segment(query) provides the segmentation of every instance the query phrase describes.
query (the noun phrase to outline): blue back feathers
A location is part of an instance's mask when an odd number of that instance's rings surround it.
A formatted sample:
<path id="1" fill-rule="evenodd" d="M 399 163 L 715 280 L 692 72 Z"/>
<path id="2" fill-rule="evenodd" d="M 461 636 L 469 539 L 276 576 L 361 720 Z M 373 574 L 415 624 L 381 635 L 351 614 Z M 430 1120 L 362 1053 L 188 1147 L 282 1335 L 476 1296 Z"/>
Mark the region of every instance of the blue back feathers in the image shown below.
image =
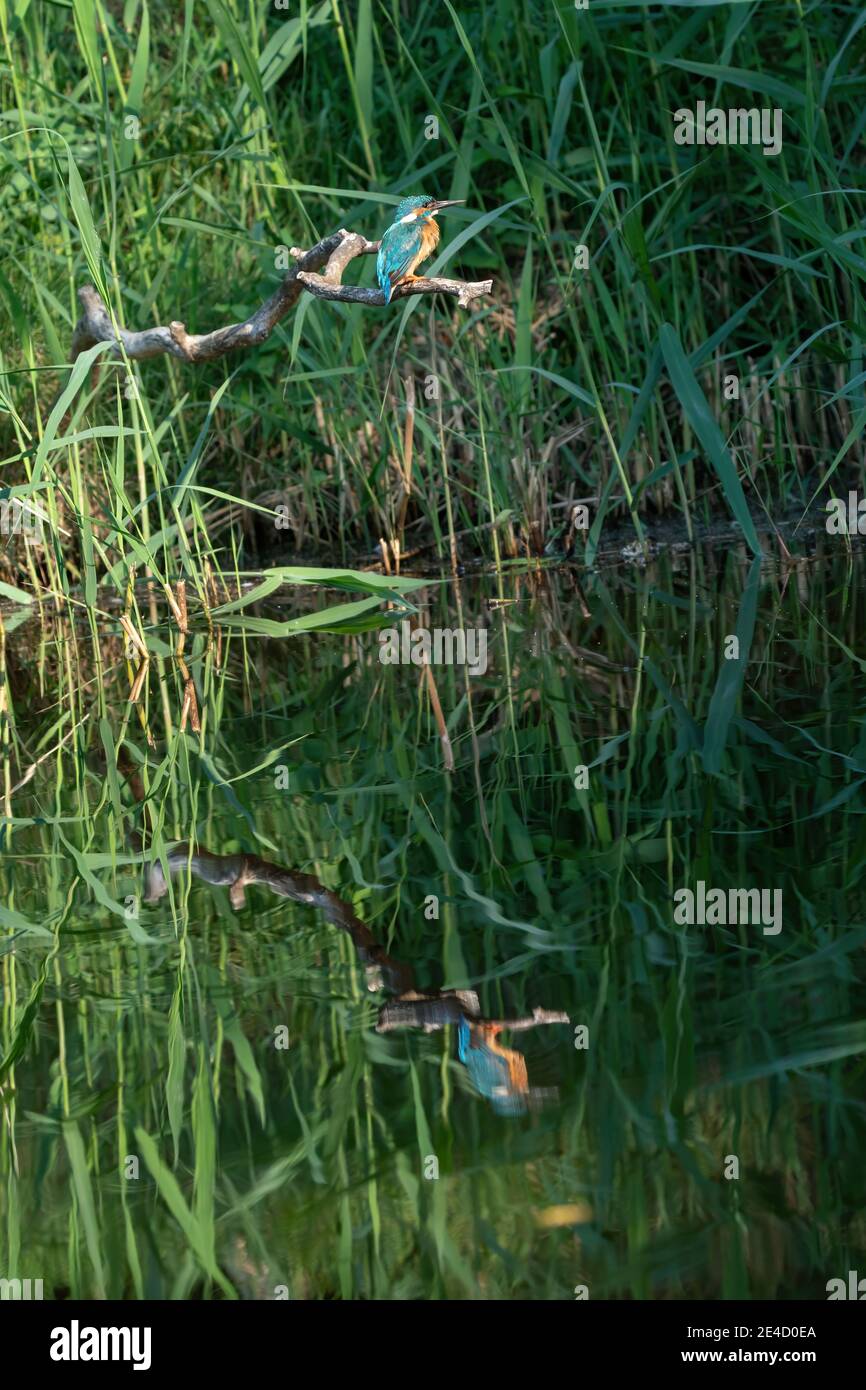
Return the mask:
<path id="1" fill-rule="evenodd" d="M 386 303 L 390 302 L 392 290 L 409 268 L 418 261 L 423 244 L 422 231 L 428 224 L 428 217 L 420 217 L 410 224 L 402 224 L 403 218 L 433 201 L 430 195 L 421 194 L 404 197 L 394 210 L 393 218 L 382 239 L 377 259 L 377 278 Z"/>

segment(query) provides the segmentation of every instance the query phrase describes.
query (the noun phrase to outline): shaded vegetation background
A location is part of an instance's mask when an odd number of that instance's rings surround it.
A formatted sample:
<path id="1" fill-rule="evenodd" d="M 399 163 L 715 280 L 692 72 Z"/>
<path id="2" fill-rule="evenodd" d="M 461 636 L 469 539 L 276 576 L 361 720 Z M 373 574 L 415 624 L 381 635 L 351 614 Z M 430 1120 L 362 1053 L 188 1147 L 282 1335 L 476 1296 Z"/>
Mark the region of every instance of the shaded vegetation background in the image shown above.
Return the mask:
<path id="1" fill-rule="evenodd" d="M 3 484 L 35 490 L 50 513 L 62 556 L 45 556 L 39 577 L 68 565 L 73 579 L 90 558 L 92 531 L 100 575 L 164 525 L 184 524 L 192 544 L 166 547 L 165 568 L 197 569 L 201 554 L 290 552 L 345 560 L 395 536 L 406 549 L 461 532 L 465 550 L 522 554 L 551 542 L 575 497 L 590 499 L 598 528 L 606 512 L 639 528 L 663 511 L 695 526 L 712 511 L 774 520 L 801 511 L 836 468 L 860 467 L 856 446 L 866 417 L 863 282 L 864 19 L 858 3 L 643 4 L 593 0 L 587 12 L 541 0 L 491 0 L 483 5 L 327 0 L 280 9 L 261 0 L 2 1 L 2 332 Z M 163 358 L 78 381 L 70 416 L 52 426 L 46 417 L 63 377 L 81 283 L 101 281 L 119 322 L 135 328 L 180 319 L 194 332 L 242 319 L 279 283 L 278 248 L 306 244 L 342 225 L 380 236 L 399 195 L 421 189 L 468 202 L 443 222 L 447 272 L 494 279 L 494 296 L 467 315 L 440 298 L 374 311 L 304 299 L 267 344 L 251 354 L 196 367 Z M 675 147 L 672 113 L 696 103 L 782 108 L 785 146 L 777 159 L 754 147 Z M 413 440 L 405 440 L 408 376 L 418 384 Z M 723 399 L 722 376 L 739 375 L 740 400 Z M 575 270 L 575 248 L 588 246 L 589 269 Z M 372 284 L 372 258 L 351 267 Z M 439 378 L 438 401 L 423 392 L 431 373 Z M 285 529 L 275 528 L 276 504 L 287 506 Z M 429 115 L 439 122 L 439 139 L 426 139 Z"/>

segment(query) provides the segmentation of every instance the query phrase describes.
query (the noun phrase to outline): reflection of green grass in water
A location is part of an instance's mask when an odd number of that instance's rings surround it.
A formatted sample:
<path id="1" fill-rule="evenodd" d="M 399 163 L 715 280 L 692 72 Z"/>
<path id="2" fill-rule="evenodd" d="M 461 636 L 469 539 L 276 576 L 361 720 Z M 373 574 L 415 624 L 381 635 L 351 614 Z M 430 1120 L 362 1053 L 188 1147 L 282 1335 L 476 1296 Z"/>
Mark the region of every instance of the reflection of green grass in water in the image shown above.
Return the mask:
<path id="1" fill-rule="evenodd" d="M 560 1087 L 558 1105 L 511 1121 L 497 1117 L 473 1091 L 457 1058 L 456 1032 L 375 1034 L 376 1007 L 346 939 L 304 909 L 252 887 L 246 913 L 233 916 L 224 891 L 174 879 L 170 904 L 139 911 L 139 943 L 123 912 L 141 878 L 124 860 L 122 816 L 135 809 L 127 788 L 104 774 L 105 746 L 146 749 L 111 642 L 103 642 L 103 726 L 90 714 L 96 697 L 87 641 L 59 624 L 24 664 L 10 652 L 14 780 L 47 752 L 31 782 L 11 797 L 15 820 L 0 870 L 3 1106 L 0 1158 L 0 1267 L 80 1295 L 269 1296 L 284 1283 L 295 1298 L 331 1295 L 567 1298 L 583 1282 L 594 1296 L 823 1296 L 825 1282 L 863 1257 L 861 1057 L 866 1042 L 859 960 L 866 934 L 858 901 L 863 849 L 858 786 L 866 766 L 860 672 L 837 643 L 858 652 L 857 613 L 829 568 L 760 579 L 746 681 L 735 690 L 718 654 L 744 609 L 749 565 L 696 554 L 692 579 L 668 566 L 586 586 L 587 619 L 562 578 L 521 583 L 521 603 L 489 614 L 491 669 L 466 692 L 463 671 L 441 667 L 436 675 L 458 762 L 453 779 L 441 773 L 438 737 L 414 669 L 380 666 L 374 636 L 237 640 L 216 672 L 197 636 L 186 647 L 203 696 L 201 738 L 163 732 L 183 693 L 171 662 L 150 679 L 149 720 L 157 738 L 145 780 L 163 840 L 197 837 L 214 851 L 253 851 L 309 871 L 350 900 L 394 956 L 411 962 L 420 986 L 473 984 L 491 1018 L 559 1007 L 590 1029 L 590 1048 L 576 1052 L 568 1028 L 520 1036 L 533 1083 Z M 670 894 L 700 878 L 714 885 L 782 887 L 786 920 L 777 939 L 748 927 L 675 929 Z M 536 1213 L 579 1202 L 593 1213 L 580 1230 L 541 1227 Z M 464 623 L 480 612 L 477 586 L 463 587 Z M 593 764 L 588 791 L 573 788 L 575 764 Z M 40 663 L 61 701 L 38 696 Z M 740 1181 L 723 1179 L 728 1154 L 740 1156 Z M 431 621 L 455 625 L 433 591 Z M 424 918 L 424 899 L 440 896 L 439 920 Z M 125 1156 L 139 1157 L 138 1181 L 124 1178 Z M 428 1155 L 438 1158 L 439 1180 L 423 1177 Z M 274 789 L 278 767 L 289 768 L 288 791 Z M 273 1045 L 279 1027 L 289 1029 L 288 1051 Z M 507 624 L 511 701 L 503 660 Z"/>

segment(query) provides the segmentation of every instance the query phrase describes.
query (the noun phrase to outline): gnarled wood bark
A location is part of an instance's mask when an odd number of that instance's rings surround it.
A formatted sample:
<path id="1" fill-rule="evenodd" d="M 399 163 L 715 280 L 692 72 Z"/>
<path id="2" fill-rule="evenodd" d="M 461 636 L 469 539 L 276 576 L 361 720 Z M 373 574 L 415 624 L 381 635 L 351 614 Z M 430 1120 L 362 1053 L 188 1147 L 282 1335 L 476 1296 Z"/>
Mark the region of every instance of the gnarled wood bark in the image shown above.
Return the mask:
<path id="1" fill-rule="evenodd" d="M 102 341 L 115 342 L 113 356 L 139 360 L 169 354 L 191 363 L 215 359 L 237 350 L 253 348 L 264 342 L 298 299 L 303 289 L 318 298 L 377 307 L 385 304 L 381 289 L 342 285 L 342 277 L 348 264 L 358 256 L 378 253 L 379 242 L 368 242 L 363 236 L 341 229 L 306 251 L 293 247 L 289 252 L 295 262 L 276 291 L 246 320 L 202 334 L 189 334 L 181 321 L 134 332 L 114 325 L 102 298 L 91 284 L 78 290 L 83 312 L 74 330 L 71 353 L 73 360 L 84 350 Z M 460 306 L 466 308 L 474 299 L 492 292 L 492 280 L 476 282 L 420 277 L 395 286 L 391 302 L 404 297 L 440 293 L 456 298 Z"/>

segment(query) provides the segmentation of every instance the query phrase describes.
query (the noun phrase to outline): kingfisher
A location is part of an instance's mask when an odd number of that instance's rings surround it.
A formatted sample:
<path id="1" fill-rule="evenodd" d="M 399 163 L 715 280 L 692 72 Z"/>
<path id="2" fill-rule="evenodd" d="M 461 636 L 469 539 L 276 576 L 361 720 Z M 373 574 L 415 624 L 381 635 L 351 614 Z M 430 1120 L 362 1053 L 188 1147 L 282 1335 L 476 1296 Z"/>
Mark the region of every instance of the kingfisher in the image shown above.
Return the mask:
<path id="1" fill-rule="evenodd" d="M 386 304 L 390 302 L 393 291 L 399 283 L 417 278 L 413 272 L 418 265 L 432 254 L 440 241 L 440 229 L 434 216 L 444 209 L 464 202 L 465 200 L 439 200 L 423 195 L 413 195 L 405 198 L 397 205 L 392 223 L 382 237 L 377 259 L 377 277 Z"/>
<path id="2" fill-rule="evenodd" d="M 525 1059 L 521 1053 L 501 1046 L 497 1039 L 504 1024 L 470 1021 L 464 1016 L 460 1021 L 458 1029 L 458 1053 L 461 1061 L 466 1065 L 473 1083 L 477 1090 L 490 1101 L 497 1112 L 503 1115 L 519 1114 L 525 1109 L 530 1090 Z"/>

